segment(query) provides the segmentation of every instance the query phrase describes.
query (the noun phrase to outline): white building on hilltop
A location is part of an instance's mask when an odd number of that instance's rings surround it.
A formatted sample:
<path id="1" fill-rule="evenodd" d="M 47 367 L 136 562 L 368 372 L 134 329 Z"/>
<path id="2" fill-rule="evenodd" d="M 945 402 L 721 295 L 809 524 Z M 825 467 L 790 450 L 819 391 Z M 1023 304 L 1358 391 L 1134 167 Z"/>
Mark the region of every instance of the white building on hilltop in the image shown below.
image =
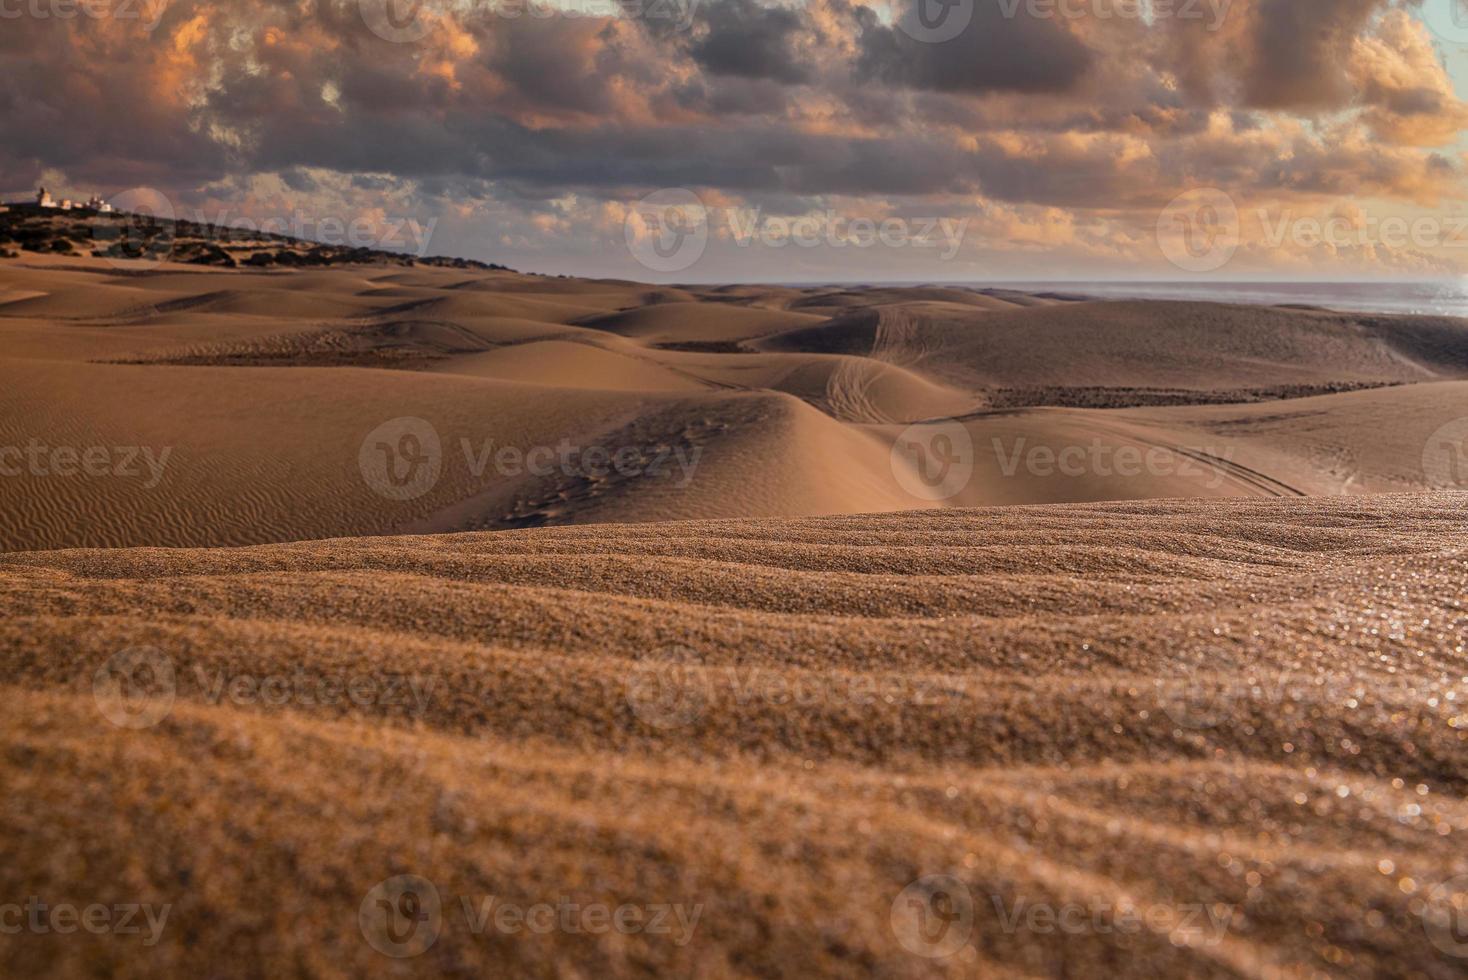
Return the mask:
<path id="1" fill-rule="evenodd" d="M 41 208 L 62 210 L 85 209 L 96 211 L 100 213 L 113 213 L 114 207 L 98 195 L 94 195 L 84 202 L 78 201 L 74 202 L 69 199 L 56 200 L 47 189 L 43 187 L 38 189 L 36 196 L 36 206 Z"/>

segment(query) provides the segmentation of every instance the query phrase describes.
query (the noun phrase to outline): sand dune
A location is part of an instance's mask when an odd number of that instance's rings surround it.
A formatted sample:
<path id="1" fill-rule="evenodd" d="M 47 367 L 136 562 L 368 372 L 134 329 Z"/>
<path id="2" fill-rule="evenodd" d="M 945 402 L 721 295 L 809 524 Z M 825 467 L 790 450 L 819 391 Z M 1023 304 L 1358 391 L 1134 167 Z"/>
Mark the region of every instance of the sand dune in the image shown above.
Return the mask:
<path id="1" fill-rule="evenodd" d="M 365 939 L 357 914 L 385 878 L 421 875 L 442 899 L 428 948 L 402 968 L 514 975 L 634 973 L 920 975 L 1456 976 L 1460 967 L 1432 941 L 1448 878 L 1468 871 L 1458 837 L 1468 831 L 1461 705 L 1468 495 L 1421 495 L 1354 499 L 1184 502 L 955 511 L 781 522 L 731 521 L 347 540 L 207 551 L 69 551 L 0 557 L 0 655 L 7 684 L 0 825 L 15 848 L 0 868 L 6 893 L 169 904 L 169 917 L 146 957 L 86 935 L 0 938 L 12 970 L 68 973 L 370 971 L 392 967 Z M 500 902 L 680 906 L 687 930 L 587 933 L 474 930 L 473 910 L 490 895 Z M 108 685 L 124 649 L 172 669 L 117 700 Z M 925 902 L 940 874 L 955 938 L 918 930 L 903 897 Z M 1083 910 L 1063 931 L 1028 917 L 1034 908 Z M 353 679 L 357 696 L 321 694 Z"/>
<path id="2" fill-rule="evenodd" d="M 504 347 L 481 355 L 455 358 L 437 369 L 450 373 L 575 388 L 605 388 L 621 390 L 671 391 L 703 391 L 708 387 L 696 379 L 652 360 L 613 351 L 588 343 L 548 340 L 528 342 Z"/>
<path id="3" fill-rule="evenodd" d="M 578 324 L 631 337 L 641 338 L 655 344 L 680 344 L 721 341 L 732 342 L 774 334 L 803 325 L 822 323 L 825 318 L 815 315 L 731 305 L 686 302 L 682 303 L 662 303 L 581 320 Z"/>
<path id="4" fill-rule="evenodd" d="M 980 397 L 934 381 L 924 375 L 870 358 L 845 355 L 760 353 L 735 357 L 707 352 L 665 352 L 658 355 L 662 363 L 720 386 L 778 391 L 797 396 L 839 420 L 849 422 L 911 422 L 962 415 L 983 403 Z"/>
<path id="5" fill-rule="evenodd" d="M 981 291 L 947 287 L 869 287 L 826 290 L 815 289 L 798 298 L 791 299 L 788 304 L 791 308 L 823 312 L 856 307 L 869 307 L 899 303 L 945 303 L 990 310 L 1009 310 L 1019 306 L 1048 305 L 1049 301 L 1025 294 L 991 290 Z"/>
<path id="6" fill-rule="evenodd" d="M 995 290 L 659 286 L 393 264 L 222 269 L 31 255 L 0 263 L 0 781 L 0 836 L 0 897 L 148 905 L 134 949 L 87 933 L 0 935 L 3 962 L 23 975 L 471 973 L 494 976 L 1459 976 L 1450 913 L 1468 898 L 1460 836 L 1468 832 L 1464 649 L 1468 584 L 1468 330 L 1457 321 L 1183 304 L 1107 303 Z M 500 925 L 504 907 L 573 918 L 546 932 Z M 585 928 L 588 907 L 633 926 Z"/>
<path id="7" fill-rule="evenodd" d="M 369 534 L 682 518 L 787 517 L 957 506 L 1170 498 L 1393 492 L 1461 486 L 1425 459 L 1432 438 L 1467 413 L 1468 329 L 1456 321 L 1176 303 L 1103 303 L 950 288 L 663 287 L 446 268 L 363 266 L 278 270 L 148 266 L 71 256 L 30 257 L 1 264 L 0 446 L 9 475 L 1 483 L 0 550 L 85 546 L 226 545 Z M 414 465 L 397 451 L 427 432 L 436 468 L 412 494 L 373 486 L 372 470 Z M 966 443 L 962 479 L 934 493 L 912 443 L 929 437 Z M 97 455 L 100 476 L 51 463 L 54 448 Z M 598 466 L 567 465 L 561 447 L 592 451 Z M 44 465 L 9 466 L 36 444 Z M 131 452 L 135 477 L 116 478 L 120 456 Z"/>
<path id="8" fill-rule="evenodd" d="M 235 544 L 399 531 L 435 531 L 551 523 L 867 512 L 918 507 L 1195 496 L 1381 492 L 1432 486 L 1423 461 L 1430 435 L 1457 417 L 1468 392 L 1462 382 L 1389 388 L 1263 405 L 1096 411 L 1049 409 L 979 413 L 959 423 L 972 441 L 973 465 L 964 485 L 945 501 L 912 494 L 911 459 L 893 451 L 910 419 L 878 423 L 909 410 L 914 418 L 963 406 L 956 395 L 870 361 L 800 364 L 782 379 L 747 379 L 798 395 L 728 390 L 736 375 L 666 367 L 587 347 L 587 363 L 560 356 L 481 372 L 475 358 L 511 357 L 524 347 L 512 346 L 444 364 L 432 373 L 317 367 L 245 367 L 0 362 L 0 446 L 101 447 L 115 469 L 128 446 L 164 464 L 154 474 L 145 455 L 125 473 L 52 472 L 31 472 L 18 456 L 3 486 L 0 540 L 9 551 L 48 547 Z M 436 436 L 437 474 L 420 496 L 405 500 L 379 494 L 367 477 L 383 464 L 362 447 L 374 432 L 400 418 L 421 419 Z M 545 459 L 540 472 L 530 472 L 523 455 L 540 446 L 547 454 L 562 445 L 633 453 L 632 476 Z M 494 452 L 513 450 L 509 467 L 497 467 Z M 724 379 L 724 388 L 699 388 L 710 376 Z"/>
<path id="9" fill-rule="evenodd" d="M 1260 404 L 1229 406 L 1173 407 L 1155 411 L 1140 409 L 1117 413 L 1129 418 L 1158 420 L 1208 434 L 1198 444 L 1237 445 L 1272 461 L 1259 464 L 1281 474 L 1293 466 L 1314 493 L 1372 493 L 1391 492 L 1423 487 L 1461 488 L 1468 472 L 1458 468 L 1462 458 L 1443 441 L 1468 436 L 1468 425 L 1461 424 L 1468 408 L 1468 382 L 1446 381 Z"/>
<path id="10" fill-rule="evenodd" d="M 938 378 L 964 387 L 1038 385 L 1223 389 L 1320 382 L 1415 382 L 1468 375 L 1468 326 L 1446 318 L 1395 318 L 1188 303 L 1060 303 L 1010 311 L 961 311 L 906 304 L 863 309 L 833 322 L 832 352 L 874 352 L 932 372 Z M 823 326 L 784 337 L 782 349 L 821 342 Z"/>

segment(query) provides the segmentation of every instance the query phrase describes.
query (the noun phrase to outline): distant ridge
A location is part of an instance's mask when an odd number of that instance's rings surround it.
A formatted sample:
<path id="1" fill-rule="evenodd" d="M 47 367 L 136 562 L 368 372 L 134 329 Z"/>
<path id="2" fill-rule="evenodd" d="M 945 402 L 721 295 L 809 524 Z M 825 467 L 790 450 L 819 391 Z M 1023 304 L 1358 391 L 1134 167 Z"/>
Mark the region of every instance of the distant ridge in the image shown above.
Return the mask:
<path id="1" fill-rule="evenodd" d="M 54 209 L 27 203 L 0 207 L 0 258 L 16 258 L 20 252 L 175 262 L 212 267 L 289 268 L 370 265 L 422 266 L 489 271 L 514 271 L 507 266 L 454 257 L 434 256 L 424 257 L 378 248 L 322 243 L 283 234 L 182 219 L 169 219 L 127 212 L 104 212 L 88 208 Z"/>

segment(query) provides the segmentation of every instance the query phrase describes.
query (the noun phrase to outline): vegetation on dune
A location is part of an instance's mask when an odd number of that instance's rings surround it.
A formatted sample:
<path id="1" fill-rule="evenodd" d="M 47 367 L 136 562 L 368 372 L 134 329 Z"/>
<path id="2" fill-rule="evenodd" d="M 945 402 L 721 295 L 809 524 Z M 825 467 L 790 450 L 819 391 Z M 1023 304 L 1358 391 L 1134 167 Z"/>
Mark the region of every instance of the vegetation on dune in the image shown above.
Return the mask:
<path id="1" fill-rule="evenodd" d="M 0 257 L 16 258 L 21 251 L 127 260 L 171 261 L 187 264 L 231 268 L 314 268 L 359 264 L 442 267 L 491 271 L 511 271 L 507 266 L 454 257 L 422 256 L 363 246 L 323 243 L 266 231 L 122 212 L 105 213 L 78 208 L 62 211 L 21 205 L 0 211 Z"/>

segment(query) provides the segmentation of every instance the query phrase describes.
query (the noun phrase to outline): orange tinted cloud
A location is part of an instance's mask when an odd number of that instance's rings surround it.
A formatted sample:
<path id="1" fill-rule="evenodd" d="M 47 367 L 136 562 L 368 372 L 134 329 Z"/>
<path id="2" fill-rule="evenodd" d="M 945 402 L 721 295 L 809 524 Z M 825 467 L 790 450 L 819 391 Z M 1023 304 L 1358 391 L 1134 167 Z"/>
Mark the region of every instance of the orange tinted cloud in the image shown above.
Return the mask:
<path id="1" fill-rule="evenodd" d="M 1464 163 L 1456 143 L 1468 117 L 1429 33 L 1406 0 L 1233 0 L 1216 20 L 1034 17 L 1023 0 L 1009 18 L 980 0 L 974 28 L 947 43 L 921 43 L 871 5 L 845 0 L 779 5 L 748 0 L 709 0 L 683 9 L 685 20 L 629 16 L 616 5 L 506 16 L 490 5 L 428 1 L 421 10 L 423 36 L 398 42 L 373 31 L 354 0 L 285 4 L 175 0 L 154 27 L 114 20 L 17 20 L 0 37 L 0 67 L 17 91 L 0 106 L 0 184 L 21 191 L 48 167 L 85 186 L 155 184 L 185 199 L 299 171 L 389 181 L 415 208 L 492 213 L 531 241 L 554 235 L 602 240 L 609 215 L 658 187 L 689 186 L 719 198 L 801 214 L 838 198 L 886 209 L 893 200 L 981 220 L 989 247 L 1083 256 L 1145 251 L 1146 228 L 1160 207 L 1186 187 L 1217 186 L 1241 201 L 1319 208 L 1358 198 L 1431 209 L 1463 198 Z M 1350 261 L 1384 261 L 1385 252 L 1362 248 Z"/>

